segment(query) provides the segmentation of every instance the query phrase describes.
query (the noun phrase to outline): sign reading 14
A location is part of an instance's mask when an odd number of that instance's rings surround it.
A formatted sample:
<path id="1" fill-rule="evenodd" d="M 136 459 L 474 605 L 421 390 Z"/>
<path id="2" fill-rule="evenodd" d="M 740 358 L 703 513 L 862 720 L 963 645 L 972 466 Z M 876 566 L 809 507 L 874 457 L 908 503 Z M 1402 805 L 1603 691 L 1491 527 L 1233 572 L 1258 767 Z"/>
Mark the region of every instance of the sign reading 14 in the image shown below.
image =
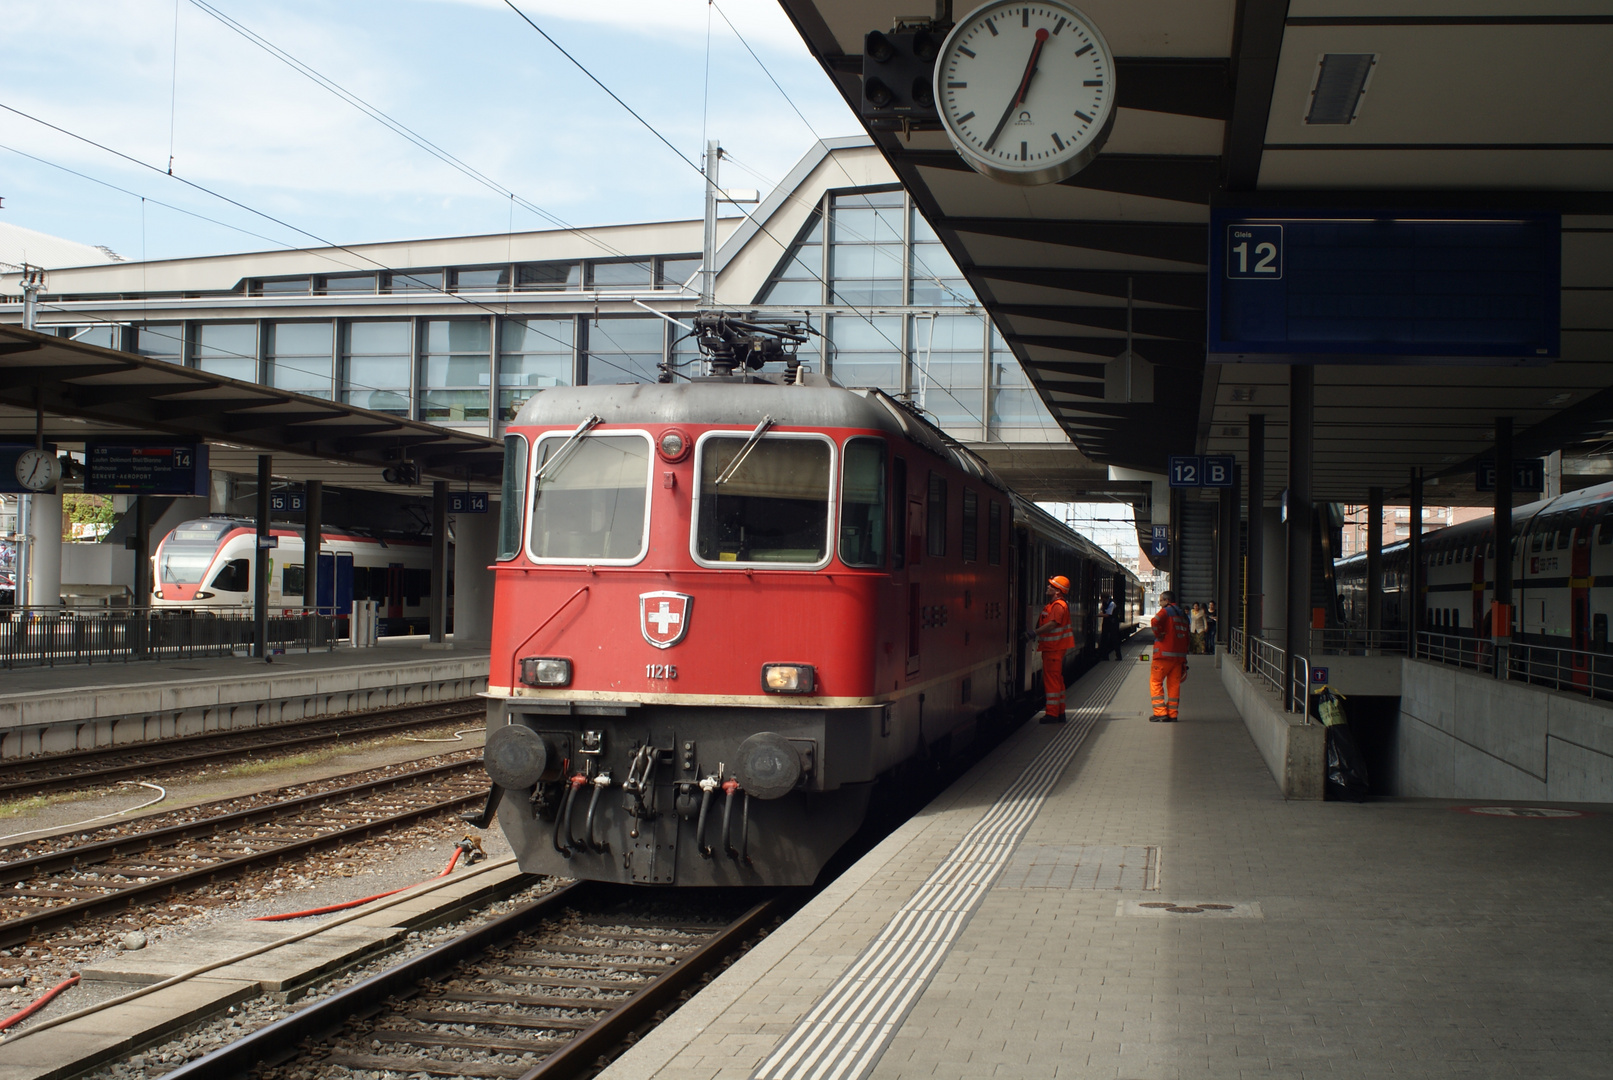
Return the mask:
<path id="1" fill-rule="evenodd" d="M 1230 278 L 1280 280 L 1283 276 L 1282 242 L 1283 238 L 1283 225 L 1259 225 L 1229 224 L 1228 229 L 1226 277 Z"/>

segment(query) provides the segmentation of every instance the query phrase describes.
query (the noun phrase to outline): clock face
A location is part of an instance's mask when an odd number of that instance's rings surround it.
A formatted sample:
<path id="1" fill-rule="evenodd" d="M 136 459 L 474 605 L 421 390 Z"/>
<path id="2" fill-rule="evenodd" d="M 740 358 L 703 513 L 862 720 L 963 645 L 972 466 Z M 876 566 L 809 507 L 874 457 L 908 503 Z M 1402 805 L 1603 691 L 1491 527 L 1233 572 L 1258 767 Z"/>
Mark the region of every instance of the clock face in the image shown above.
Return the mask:
<path id="1" fill-rule="evenodd" d="M 1052 183 L 1074 174 L 1091 161 L 1106 140 L 1113 123 L 1115 94 L 1114 60 L 1100 32 L 1085 15 L 1061 2 L 1001 0 L 982 6 L 961 20 L 946 38 L 935 67 L 935 95 L 946 130 L 959 153 L 976 171 L 1005 182 L 1029 185 Z"/>
<path id="2" fill-rule="evenodd" d="M 20 454 L 16 460 L 15 473 L 18 484 L 31 491 L 43 491 L 54 485 L 59 476 L 59 465 L 53 452 L 30 449 Z"/>

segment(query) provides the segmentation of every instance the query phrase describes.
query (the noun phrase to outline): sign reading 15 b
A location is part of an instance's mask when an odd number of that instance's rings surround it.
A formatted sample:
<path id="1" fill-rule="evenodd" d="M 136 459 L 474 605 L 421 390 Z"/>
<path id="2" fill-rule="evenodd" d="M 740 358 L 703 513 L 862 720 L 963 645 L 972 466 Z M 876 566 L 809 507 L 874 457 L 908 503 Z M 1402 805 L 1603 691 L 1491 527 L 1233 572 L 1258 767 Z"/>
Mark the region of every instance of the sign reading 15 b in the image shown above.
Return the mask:
<path id="1" fill-rule="evenodd" d="M 1254 225 L 1230 224 L 1228 230 L 1226 277 L 1237 279 L 1280 280 L 1283 276 L 1283 225 Z"/>

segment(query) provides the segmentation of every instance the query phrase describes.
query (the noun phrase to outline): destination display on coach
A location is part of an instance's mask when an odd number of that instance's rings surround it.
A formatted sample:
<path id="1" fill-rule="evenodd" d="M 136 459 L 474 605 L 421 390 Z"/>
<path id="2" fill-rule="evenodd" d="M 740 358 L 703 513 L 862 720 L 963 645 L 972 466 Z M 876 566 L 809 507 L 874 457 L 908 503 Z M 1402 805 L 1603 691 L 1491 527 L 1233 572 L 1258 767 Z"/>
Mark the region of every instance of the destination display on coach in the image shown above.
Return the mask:
<path id="1" fill-rule="evenodd" d="M 208 446 L 204 444 L 151 443 L 139 444 L 88 442 L 86 446 L 86 472 L 84 489 L 86 493 L 203 496 L 208 494 Z"/>
<path id="2" fill-rule="evenodd" d="M 1345 363 L 1444 362 L 1512 363 L 1545 362 L 1559 357 L 1561 294 L 1561 223 L 1559 215 L 1379 211 L 1348 208 L 1317 210 L 1222 208 L 1212 210 L 1209 261 L 1209 362 Z"/>

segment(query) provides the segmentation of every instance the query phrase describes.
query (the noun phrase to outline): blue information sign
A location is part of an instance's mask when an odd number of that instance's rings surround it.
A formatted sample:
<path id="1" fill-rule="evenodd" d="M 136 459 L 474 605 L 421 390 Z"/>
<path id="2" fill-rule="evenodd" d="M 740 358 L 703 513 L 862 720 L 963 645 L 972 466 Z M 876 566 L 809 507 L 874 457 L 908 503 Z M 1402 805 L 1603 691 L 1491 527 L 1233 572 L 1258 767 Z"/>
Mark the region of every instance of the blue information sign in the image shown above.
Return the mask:
<path id="1" fill-rule="evenodd" d="M 1532 493 L 1542 493 L 1545 489 L 1545 463 L 1543 459 L 1522 459 L 1513 461 L 1513 492 Z M 1496 465 L 1492 459 L 1478 462 L 1475 478 L 1475 490 L 1481 492 L 1494 492 L 1496 484 Z"/>
<path id="2" fill-rule="evenodd" d="M 1231 456 L 1207 456 L 1203 458 L 1202 478 L 1203 487 L 1228 488 L 1233 486 L 1235 458 Z"/>
<path id="3" fill-rule="evenodd" d="M 1249 209 L 1226 207 L 1211 210 L 1208 360 L 1212 362 L 1426 362 L 1439 358 L 1498 363 L 1543 362 L 1559 357 L 1561 309 L 1561 218 L 1555 214 L 1338 209 Z"/>
<path id="4" fill-rule="evenodd" d="M 1316 684 L 1324 685 L 1328 683 L 1330 672 L 1328 667 L 1313 667 L 1310 669 L 1311 677 L 1311 681 Z"/>
<path id="5" fill-rule="evenodd" d="M 287 492 L 271 492 L 269 499 L 271 513 L 300 513 L 306 510 L 306 501 L 304 492 Z"/>
<path id="6" fill-rule="evenodd" d="M 1187 455 L 1185 456 L 1170 456 L 1169 461 L 1169 487 L 1200 487 L 1203 483 L 1203 460 L 1200 456 Z"/>
<path id="7" fill-rule="evenodd" d="M 1168 525 L 1153 525 L 1152 530 L 1152 538 L 1150 548 L 1150 559 L 1156 561 L 1169 556 Z"/>
<path id="8" fill-rule="evenodd" d="M 486 492 L 450 492 L 448 498 L 448 509 L 450 513 L 465 513 L 480 514 L 489 512 L 489 498 Z"/>
<path id="9" fill-rule="evenodd" d="M 139 444 L 87 442 L 85 447 L 86 467 L 84 491 L 95 494 L 146 494 L 184 496 L 204 496 L 208 494 L 208 446 L 204 444 L 145 443 Z"/>

